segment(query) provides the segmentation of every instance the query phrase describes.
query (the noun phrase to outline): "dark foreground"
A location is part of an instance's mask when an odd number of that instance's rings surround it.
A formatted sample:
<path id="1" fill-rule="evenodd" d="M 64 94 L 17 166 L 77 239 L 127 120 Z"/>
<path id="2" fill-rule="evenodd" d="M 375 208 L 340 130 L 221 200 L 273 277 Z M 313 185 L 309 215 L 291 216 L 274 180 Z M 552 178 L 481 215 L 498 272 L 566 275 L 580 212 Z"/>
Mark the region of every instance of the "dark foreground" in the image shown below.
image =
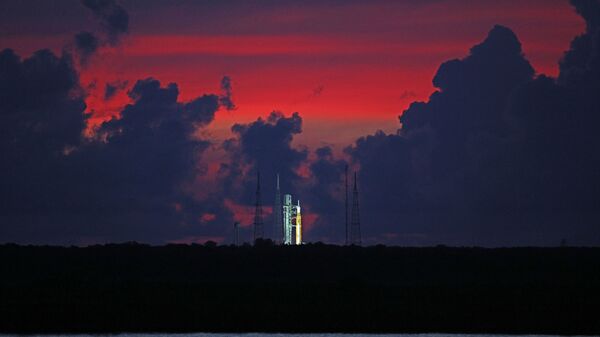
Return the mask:
<path id="1" fill-rule="evenodd" d="M 126 244 L 76 248 L 0 246 L 0 332 L 13 333 L 119 332 L 123 331 L 170 332 L 200 331 L 371 332 L 430 332 L 552 334 L 600 334 L 600 248 L 520 248 L 516 249 L 341 247 L 318 245 L 298 247 L 217 247 L 174 245 L 160 247 Z"/>

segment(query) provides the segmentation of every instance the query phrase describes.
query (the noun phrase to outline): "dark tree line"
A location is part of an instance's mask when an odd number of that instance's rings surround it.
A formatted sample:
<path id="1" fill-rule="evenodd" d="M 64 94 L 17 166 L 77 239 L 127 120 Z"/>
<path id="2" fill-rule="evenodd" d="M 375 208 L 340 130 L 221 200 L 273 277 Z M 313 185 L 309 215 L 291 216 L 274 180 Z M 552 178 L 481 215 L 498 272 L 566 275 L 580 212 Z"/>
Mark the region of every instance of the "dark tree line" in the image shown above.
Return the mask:
<path id="1" fill-rule="evenodd" d="M 254 246 L 181 245 L 151 246 L 133 243 L 91 246 L 86 248 L 66 247 L 2 245 L 0 251 L 0 332 L 39 333 L 44 332 L 199 331 L 374 332 L 445 332 L 599 334 L 600 330 L 597 309 L 600 298 L 600 248 L 511 248 L 503 249 L 457 248 L 344 247 L 316 244 L 294 247 L 274 246 L 268 242 L 260 242 Z"/>

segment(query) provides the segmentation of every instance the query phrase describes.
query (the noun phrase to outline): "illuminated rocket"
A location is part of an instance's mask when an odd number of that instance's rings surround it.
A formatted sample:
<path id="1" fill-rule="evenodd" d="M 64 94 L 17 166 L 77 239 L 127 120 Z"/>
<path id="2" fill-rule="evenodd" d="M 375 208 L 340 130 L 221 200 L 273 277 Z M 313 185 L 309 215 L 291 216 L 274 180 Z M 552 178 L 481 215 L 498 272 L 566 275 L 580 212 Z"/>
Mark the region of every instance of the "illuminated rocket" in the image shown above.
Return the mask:
<path id="1" fill-rule="evenodd" d="M 296 205 L 292 204 L 292 194 L 285 194 L 283 197 L 283 204 L 282 208 L 283 212 L 282 220 L 283 234 L 283 244 L 288 245 L 302 245 L 302 229 L 301 212 L 300 201 L 298 200 Z M 279 193 L 279 189 L 277 189 L 277 193 Z"/>

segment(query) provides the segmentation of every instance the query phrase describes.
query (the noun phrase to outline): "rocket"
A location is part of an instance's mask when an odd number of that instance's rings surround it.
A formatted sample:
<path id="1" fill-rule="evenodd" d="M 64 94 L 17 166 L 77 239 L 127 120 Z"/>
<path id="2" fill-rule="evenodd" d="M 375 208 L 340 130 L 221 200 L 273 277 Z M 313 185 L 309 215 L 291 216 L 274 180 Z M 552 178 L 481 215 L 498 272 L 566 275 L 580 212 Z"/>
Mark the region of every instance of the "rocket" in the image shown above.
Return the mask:
<path id="1" fill-rule="evenodd" d="M 282 242 L 287 245 L 302 245 L 302 229 L 301 212 L 300 201 L 298 200 L 296 205 L 292 204 L 292 194 L 285 194 L 283 198 L 283 204 L 282 208 L 283 210 L 283 238 Z"/>

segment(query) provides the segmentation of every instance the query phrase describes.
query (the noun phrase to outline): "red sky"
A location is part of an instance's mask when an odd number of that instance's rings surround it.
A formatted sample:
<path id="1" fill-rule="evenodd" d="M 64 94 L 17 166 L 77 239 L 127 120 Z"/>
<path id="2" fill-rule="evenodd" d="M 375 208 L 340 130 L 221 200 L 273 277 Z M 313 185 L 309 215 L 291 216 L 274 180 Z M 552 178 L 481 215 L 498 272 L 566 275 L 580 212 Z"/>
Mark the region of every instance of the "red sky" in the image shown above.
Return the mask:
<path id="1" fill-rule="evenodd" d="M 229 138 L 229 127 L 234 123 L 251 121 L 276 109 L 288 114 L 298 110 L 304 119 L 304 133 L 295 139 L 296 144 L 309 146 L 334 145 L 338 150 L 360 136 L 381 129 L 392 132 L 399 127 L 397 116 L 414 100 L 425 100 L 433 90 L 431 79 L 441 62 L 465 56 L 471 46 L 481 41 L 494 24 L 501 24 L 513 29 L 521 41 L 525 54 L 539 73 L 557 75 L 557 62 L 573 37 L 583 31 L 585 25 L 566 1 L 537 0 L 509 1 L 485 1 L 454 1 L 336 2 L 318 3 L 275 2 L 270 5 L 256 6 L 249 2 L 240 2 L 237 6 L 200 2 L 121 1 L 131 16 L 130 33 L 118 48 L 102 51 L 83 72 L 82 79 L 85 85 L 96 82 L 96 89 L 87 101 L 97 120 L 113 114 L 126 100 L 124 91 L 108 102 L 102 100 L 104 83 L 117 80 L 126 81 L 130 86 L 138 79 L 152 76 L 164 82 L 177 82 L 181 101 L 189 100 L 204 93 L 218 92 L 220 79 L 226 74 L 232 78 L 236 111 L 221 111 L 207 132 L 219 138 Z M 24 56 L 39 48 L 49 47 L 59 52 L 76 31 L 95 28 L 87 10 L 75 1 L 28 11 L 13 4 L 6 4 L 0 16 L 0 48 L 13 48 Z M 19 22 L 11 21 L 12 16 L 20 18 Z M 60 15 L 69 12 L 68 19 Z"/>

